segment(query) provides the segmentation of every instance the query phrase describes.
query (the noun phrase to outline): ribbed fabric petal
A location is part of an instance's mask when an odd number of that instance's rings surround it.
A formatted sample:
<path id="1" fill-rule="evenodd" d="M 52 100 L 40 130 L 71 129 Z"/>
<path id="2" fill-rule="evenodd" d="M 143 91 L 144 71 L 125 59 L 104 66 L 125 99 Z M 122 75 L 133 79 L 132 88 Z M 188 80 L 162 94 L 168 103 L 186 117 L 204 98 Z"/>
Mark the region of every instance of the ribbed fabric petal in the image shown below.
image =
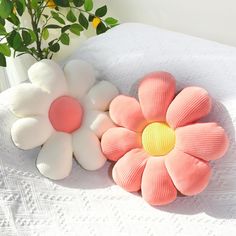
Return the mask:
<path id="1" fill-rule="evenodd" d="M 224 155 L 228 148 L 229 144 L 228 138 L 223 128 L 219 126 L 215 123 L 195 123 L 197 124 L 190 125 L 176 129 L 176 147 L 181 150 L 189 154 L 197 157 L 207 161 L 212 160 L 218 159 Z"/>
<path id="2" fill-rule="evenodd" d="M 170 105 L 167 111 L 166 118 L 167 121 L 169 125 L 173 128 L 175 128 L 183 126 L 191 123 L 205 116 L 210 112 L 211 108 L 211 99 L 207 91 L 201 88 L 197 87 L 188 87 L 184 89 L 176 96 L 176 97 Z"/>
<path id="3" fill-rule="evenodd" d="M 141 147 L 141 141 L 140 137 L 137 133 L 121 127 L 114 127 L 116 128 L 112 128 L 105 132 L 103 136 L 102 135 L 101 144 L 102 150 L 105 155 L 109 160 L 116 161 L 124 155 L 129 151 L 133 149 Z"/>
<path id="4" fill-rule="evenodd" d="M 111 102 L 110 107 L 110 116 L 113 121 L 118 125 L 134 131 L 142 131 L 146 123 L 146 121 L 144 117 L 143 116 L 140 106 L 138 102 L 135 98 L 127 96 L 121 95 L 119 95 Z"/>
<path id="5" fill-rule="evenodd" d="M 127 191 L 131 192 L 140 190 L 141 186 L 141 180 L 148 156 L 146 152 L 141 149 L 134 149 L 130 151 L 119 160 L 118 161 L 115 165 L 113 169 L 112 174 L 113 178 L 116 183 Z"/>
<path id="6" fill-rule="evenodd" d="M 205 189 L 208 184 L 211 174 L 211 170 L 208 163 L 204 161 L 183 152 L 176 149 L 169 153 L 166 157 L 165 161 L 166 167 L 171 178 L 175 186 L 182 194 L 192 196 L 190 195 L 195 195 L 199 193 Z"/>
<path id="7" fill-rule="evenodd" d="M 146 166 L 143 173 L 142 180 L 141 188 L 143 197 L 149 204 L 154 205 L 164 205 L 169 203 L 175 200 L 177 195 L 177 191 L 169 175 L 165 166 L 165 163 L 164 158 L 166 157 L 150 157 L 147 161 Z"/>
<path id="8" fill-rule="evenodd" d="M 165 121 L 167 108 L 173 99 L 175 94 L 175 79 L 170 73 L 166 72 L 153 72 L 145 77 L 141 82 L 139 88 L 138 94 L 141 107 L 145 118 L 150 121 Z"/>

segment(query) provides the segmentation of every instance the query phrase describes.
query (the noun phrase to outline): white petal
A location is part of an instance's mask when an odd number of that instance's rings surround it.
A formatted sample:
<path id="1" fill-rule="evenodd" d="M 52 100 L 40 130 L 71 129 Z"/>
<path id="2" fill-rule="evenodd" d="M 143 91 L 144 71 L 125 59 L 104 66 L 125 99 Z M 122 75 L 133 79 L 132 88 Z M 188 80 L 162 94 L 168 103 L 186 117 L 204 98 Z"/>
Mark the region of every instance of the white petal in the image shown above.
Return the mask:
<path id="1" fill-rule="evenodd" d="M 54 99 L 55 98 L 59 96 L 66 95 L 68 92 L 67 83 L 62 70 L 59 66 L 59 65 L 54 62 L 51 60 L 47 60 L 45 59 L 32 65 L 28 71 L 28 75 L 31 82 L 36 85 L 40 87 L 53 95 Z"/>
<path id="2" fill-rule="evenodd" d="M 110 103 L 119 93 L 118 89 L 112 84 L 110 82 L 106 81 L 100 81 L 100 82 L 90 89 L 87 96 L 84 99 L 84 106 L 86 106 L 91 109 L 94 109 L 103 111 L 107 111 L 109 108 Z"/>
<path id="3" fill-rule="evenodd" d="M 47 117 L 41 116 L 35 116 L 33 117 L 29 117 L 18 119 L 13 125 L 11 129 L 11 133 L 12 139 L 15 145 L 20 148 L 26 150 L 34 148 L 41 145 L 49 138 L 53 131 L 53 129 Z"/>
<path id="4" fill-rule="evenodd" d="M 62 179 L 66 177 L 70 174 L 72 166 L 73 153 L 72 150 L 72 138 L 70 134 L 59 132 L 55 132 L 47 141 L 42 148 L 38 156 L 37 161 L 37 167 L 41 174 L 51 179 L 56 180 Z"/>
<path id="5" fill-rule="evenodd" d="M 68 82 L 70 96 L 71 95 L 79 98 L 85 95 L 86 93 L 92 86 L 95 82 L 95 72 L 92 66 L 86 62 L 81 60 L 73 60 L 71 61 L 65 65 L 64 70 L 65 75 Z"/>
<path id="6" fill-rule="evenodd" d="M 97 136 L 99 138 L 109 129 L 115 126 L 111 119 L 110 118 L 106 113 L 94 110 L 90 110 L 86 112 L 83 123 L 83 126 L 85 126 L 91 129 Z"/>
<path id="7" fill-rule="evenodd" d="M 100 168 L 105 164 L 106 160 L 101 150 L 100 142 L 98 138 L 91 130 L 84 128 L 80 128 L 78 131 L 73 134 L 73 144 L 74 154 L 77 160 L 84 169 L 91 170 L 95 170 Z"/>
<path id="8" fill-rule="evenodd" d="M 10 110 L 14 113 L 19 117 L 30 116 L 41 114 L 47 114 L 50 104 L 52 100 L 49 94 L 48 93 L 37 86 L 30 83 L 25 83 L 18 85 L 9 89 L 9 92 L 7 100 L 8 105 Z"/>

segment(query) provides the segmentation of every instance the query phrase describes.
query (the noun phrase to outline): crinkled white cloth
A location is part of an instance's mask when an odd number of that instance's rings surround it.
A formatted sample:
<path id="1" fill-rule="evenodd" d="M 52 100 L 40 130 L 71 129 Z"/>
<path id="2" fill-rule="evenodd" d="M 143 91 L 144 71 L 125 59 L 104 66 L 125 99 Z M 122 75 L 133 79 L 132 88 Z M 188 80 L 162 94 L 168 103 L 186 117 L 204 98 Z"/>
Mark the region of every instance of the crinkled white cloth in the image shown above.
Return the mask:
<path id="1" fill-rule="evenodd" d="M 220 160 L 213 163 L 213 176 L 207 189 L 199 195 L 194 197 L 179 197 L 173 204 L 163 207 L 151 207 L 136 194 L 131 194 L 126 192 L 114 185 L 110 177 L 110 163 L 106 164 L 104 168 L 93 172 L 86 171 L 74 164 L 72 174 L 66 180 L 54 182 L 44 178 L 37 171 L 35 165 L 38 149 L 30 151 L 21 151 L 13 146 L 10 136 L 10 127 L 15 119 L 4 106 L 0 106 L 0 232 L 0 236 L 21 235 L 55 235 L 104 236 L 108 235 L 151 236 L 183 236 L 202 235 L 215 236 L 236 235 L 236 149 L 235 138 L 236 116 L 236 49 L 208 41 L 139 24 L 124 24 L 100 36 L 88 40 L 72 57 L 84 59 L 93 64 L 100 73 L 100 78 L 110 80 L 118 86 L 122 92 L 134 95 L 136 91 L 136 81 L 146 73 L 155 70 L 166 70 L 172 73 L 177 79 L 179 89 L 189 85 L 197 85 L 206 88 L 214 98 L 214 105 L 212 113 L 206 120 L 216 120 L 226 129 L 230 138 L 231 146 L 226 156 Z"/>

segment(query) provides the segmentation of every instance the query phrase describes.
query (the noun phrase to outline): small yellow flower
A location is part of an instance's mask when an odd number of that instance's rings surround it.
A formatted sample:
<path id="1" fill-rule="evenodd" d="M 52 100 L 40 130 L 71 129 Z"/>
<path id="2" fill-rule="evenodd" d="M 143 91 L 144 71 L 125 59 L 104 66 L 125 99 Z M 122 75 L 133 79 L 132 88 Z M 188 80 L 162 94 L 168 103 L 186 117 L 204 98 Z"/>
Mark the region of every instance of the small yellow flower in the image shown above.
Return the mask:
<path id="1" fill-rule="evenodd" d="M 55 4 L 54 0 L 45 0 L 43 1 L 47 2 L 47 6 L 50 8 L 55 9 L 56 8 L 56 4 Z"/>
<path id="2" fill-rule="evenodd" d="M 17 11 L 15 5 L 13 9 L 13 14 L 17 14 Z"/>
<path id="3" fill-rule="evenodd" d="M 100 23 L 101 22 L 100 18 L 96 17 L 95 17 L 92 22 L 93 28 L 94 26 L 95 30 Z"/>

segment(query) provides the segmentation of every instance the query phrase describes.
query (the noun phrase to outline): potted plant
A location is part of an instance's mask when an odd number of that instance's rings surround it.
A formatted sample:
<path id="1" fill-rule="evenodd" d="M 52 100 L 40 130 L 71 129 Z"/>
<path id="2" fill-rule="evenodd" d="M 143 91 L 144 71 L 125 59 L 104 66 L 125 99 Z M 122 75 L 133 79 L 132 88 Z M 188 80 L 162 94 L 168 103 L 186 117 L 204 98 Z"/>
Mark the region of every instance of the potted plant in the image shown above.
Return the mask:
<path id="1" fill-rule="evenodd" d="M 73 36 L 79 37 L 83 35 L 85 31 L 89 30 L 91 25 L 95 30 L 96 34 L 100 34 L 105 32 L 118 24 L 118 21 L 112 17 L 107 17 L 107 6 L 105 5 L 95 9 L 93 2 L 93 0 L 0 0 L 0 66 L 5 68 L 8 63 L 8 73 L 12 79 L 10 80 L 17 80 L 17 77 L 26 78 L 26 72 L 30 65 L 36 61 L 44 59 L 53 59 L 55 55 L 59 52 L 62 46 L 67 46 L 71 44 L 71 40 Z M 24 62 L 20 61 L 13 58 L 24 56 Z"/>

